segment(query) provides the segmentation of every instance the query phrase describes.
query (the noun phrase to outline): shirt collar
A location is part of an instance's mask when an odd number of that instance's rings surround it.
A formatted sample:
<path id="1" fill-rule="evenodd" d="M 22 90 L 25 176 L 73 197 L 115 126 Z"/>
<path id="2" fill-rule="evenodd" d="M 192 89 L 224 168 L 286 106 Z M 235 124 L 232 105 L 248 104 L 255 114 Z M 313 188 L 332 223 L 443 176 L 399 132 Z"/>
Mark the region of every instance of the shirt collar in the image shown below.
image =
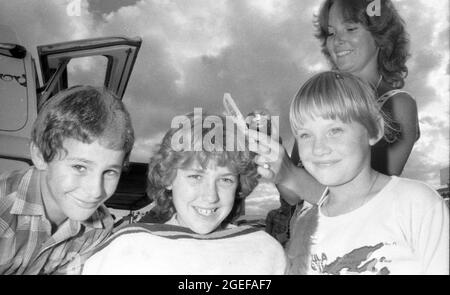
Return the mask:
<path id="1" fill-rule="evenodd" d="M 84 225 L 84 226 L 99 229 L 112 229 L 114 222 L 112 217 L 108 209 L 104 205 L 100 205 L 99 207 L 89 219 L 80 223 Z"/>
<path id="2" fill-rule="evenodd" d="M 326 188 L 323 193 L 318 202 L 317 203 L 318 206 L 320 207 L 324 201 L 325 201 L 328 196 L 329 192 L 329 187 L 326 187 Z"/>
<path id="3" fill-rule="evenodd" d="M 14 203 L 11 209 L 11 214 L 22 215 L 40 215 L 45 216 L 45 212 L 42 199 L 40 187 L 40 180 L 41 172 L 34 167 L 30 167 L 22 176 L 15 192 L 16 196 Z"/>

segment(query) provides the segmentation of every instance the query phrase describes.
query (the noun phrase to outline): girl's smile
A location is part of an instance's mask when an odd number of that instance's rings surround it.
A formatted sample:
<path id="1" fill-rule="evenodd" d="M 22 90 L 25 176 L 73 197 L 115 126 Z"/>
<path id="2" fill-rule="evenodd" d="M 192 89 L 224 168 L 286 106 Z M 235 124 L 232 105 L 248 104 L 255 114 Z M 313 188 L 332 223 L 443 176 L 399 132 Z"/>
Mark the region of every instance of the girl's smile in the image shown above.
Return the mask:
<path id="1" fill-rule="evenodd" d="M 319 167 L 329 167 L 341 161 L 339 160 L 329 160 L 325 161 L 314 161 L 313 164 Z"/>
<path id="2" fill-rule="evenodd" d="M 168 188 L 172 191 L 173 202 L 177 213 L 176 218 L 179 225 L 189 228 L 195 232 L 201 234 L 207 234 L 217 229 L 229 214 L 233 208 L 238 181 L 238 177 L 227 167 L 217 166 L 214 160 L 211 160 L 205 169 L 197 162 L 188 167 L 182 169 L 178 169 L 176 176 L 172 183 Z"/>

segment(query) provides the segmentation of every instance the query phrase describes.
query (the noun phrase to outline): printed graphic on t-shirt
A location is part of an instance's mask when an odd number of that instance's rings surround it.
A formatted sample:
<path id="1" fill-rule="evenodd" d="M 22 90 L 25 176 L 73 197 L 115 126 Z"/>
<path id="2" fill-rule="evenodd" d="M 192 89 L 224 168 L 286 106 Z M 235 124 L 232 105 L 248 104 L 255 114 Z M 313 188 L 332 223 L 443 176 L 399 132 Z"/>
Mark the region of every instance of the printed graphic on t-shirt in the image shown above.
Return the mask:
<path id="1" fill-rule="evenodd" d="M 376 258 L 372 258 L 372 254 L 377 250 L 383 247 L 385 243 L 379 243 L 373 246 L 365 246 L 355 249 L 341 257 L 337 257 L 334 261 L 328 263 L 328 259 L 326 254 L 322 253 L 320 257 L 316 254 L 312 255 L 311 264 L 311 268 L 315 271 L 324 274 L 338 275 L 341 274 L 359 274 L 367 272 L 374 273 L 372 274 L 386 275 L 390 273 L 389 269 L 384 266 L 380 269 L 376 266 L 380 262 L 390 262 L 384 257 Z"/>

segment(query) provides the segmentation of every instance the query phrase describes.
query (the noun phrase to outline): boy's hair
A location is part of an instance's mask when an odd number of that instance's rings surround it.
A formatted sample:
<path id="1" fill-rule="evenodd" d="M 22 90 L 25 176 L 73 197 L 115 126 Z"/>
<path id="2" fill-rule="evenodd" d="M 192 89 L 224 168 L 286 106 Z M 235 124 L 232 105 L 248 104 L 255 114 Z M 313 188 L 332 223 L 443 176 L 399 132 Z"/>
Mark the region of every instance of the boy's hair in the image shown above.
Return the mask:
<path id="1" fill-rule="evenodd" d="M 329 71 L 317 74 L 308 80 L 300 89 L 292 101 L 290 108 L 290 122 L 293 133 L 296 134 L 305 119 L 317 116 L 327 119 L 340 119 L 343 123 L 357 122 L 364 126 L 367 130 L 370 138 L 376 138 L 383 124 L 387 122 L 377 104 L 374 90 L 365 82 L 360 78 L 348 73 Z"/>
<path id="2" fill-rule="evenodd" d="M 121 100 L 111 92 L 104 88 L 98 88 L 90 86 L 75 86 L 58 93 L 47 101 L 39 112 L 32 131 L 32 141 L 38 147 L 46 162 L 52 161 L 58 153 L 64 150 L 63 141 L 69 138 L 78 140 L 84 143 L 91 143 L 98 139 L 101 145 L 107 148 L 115 150 L 125 151 L 124 164 L 128 163 L 127 162 L 134 143 L 134 133 L 130 116 Z"/>
<path id="3" fill-rule="evenodd" d="M 257 167 L 253 160 L 255 154 L 247 150 L 247 144 L 244 151 L 230 151 L 226 149 L 226 142 L 232 140 L 236 143 L 236 138 L 234 130 L 234 124 L 227 126 L 225 117 L 220 115 L 214 116 L 215 127 L 204 122 L 208 115 L 197 116 L 191 113 L 185 115 L 185 120 L 179 128 L 171 128 L 165 135 L 159 147 L 159 149 L 151 158 L 149 164 L 147 194 L 156 204 L 155 210 L 161 216 L 166 216 L 162 219 L 167 220 L 175 213 L 175 209 L 172 198 L 172 192 L 166 188 L 171 185 L 176 176 L 177 169 L 182 169 L 188 167 L 197 161 L 201 165 L 204 170 L 207 166 L 209 161 L 215 161 L 217 166 L 226 166 L 234 173 L 239 174 L 239 180 L 233 209 L 223 223 L 229 223 L 239 214 L 244 198 L 249 195 L 257 184 Z M 207 134 L 215 128 L 221 128 L 223 131 L 223 138 L 214 138 L 220 145 L 214 145 L 217 149 L 213 150 L 209 147 L 204 139 Z M 183 137 L 189 141 L 189 148 L 179 150 L 173 146 L 174 135 Z M 196 150 L 192 149 L 197 145 L 201 145 L 201 150 Z M 182 128 L 187 124 L 183 124 L 188 123 L 190 128 Z M 226 127 L 233 127 L 232 130 Z"/>
<path id="4" fill-rule="evenodd" d="M 407 76 L 408 72 L 406 62 L 409 57 L 409 37 L 405 27 L 405 23 L 390 0 L 380 0 L 380 6 L 379 15 L 369 16 L 366 10 L 368 6 L 374 0 L 326 0 L 322 5 L 318 15 L 314 22 L 317 32 L 315 36 L 320 40 L 323 54 L 331 61 L 330 54 L 327 49 L 326 44 L 328 36 L 328 30 L 329 12 L 332 5 L 339 5 L 345 20 L 351 22 L 360 24 L 370 32 L 380 50 L 377 58 L 378 70 L 382 75 L 385 80 L 395 88 L 402 88 L 404 85 L 404 80 Z"/>

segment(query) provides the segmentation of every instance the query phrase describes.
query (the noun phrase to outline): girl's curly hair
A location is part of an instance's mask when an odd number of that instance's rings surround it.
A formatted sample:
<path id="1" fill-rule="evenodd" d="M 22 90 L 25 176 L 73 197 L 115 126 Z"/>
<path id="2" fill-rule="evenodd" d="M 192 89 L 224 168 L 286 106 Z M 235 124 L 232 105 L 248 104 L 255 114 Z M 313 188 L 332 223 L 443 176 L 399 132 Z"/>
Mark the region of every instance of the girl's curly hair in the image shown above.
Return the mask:
<path id="1" fill-rule="evenodd" d="M 389 84 L 395 88 L 402 88 L 404 85 L 404 80 L 408 74 L 408 69 L 405 63 L 409 57 L 409 36 L 405 28 L 405 23 L 390 0 L 380 0 L 380 11 L 379 15 L 369 16 L 366 10 L 368 6 L 374 0 L 326 0 L 321 7 L 319 13 L 314 22 L 317 32 L 315 36 L 320 40 L 323 54 L 332 62 L 326 45 L 329 32 L 328 31 L 329 12 L 333 4 L 338 3 L 342 12 L 344 19 L 350 22 L 362 24 L 371 34 L 380 50 L 378 56 L 378 71 Z"/>
<path id="2" fill-rule="evenodd" d="M 218 166 L 225 166 L 240 176 L 233 208 L 228 217 L 224 220 L 223 224 L 229 223 L 238 217 L 243 205 L 244 198 L 249 195 L 258 183 L 256 171 L 257 167 L 253 160 L 255 154 L 247 150 L 248 143 L 245 144 L 245 150 L 236 149 L 235 143 L 237 143 L 233 125 L 225 124 L 225 117 L 220 115 L 210 116 L 203 114 L 203 116 L 194 116 L 194 112 L 181 117 L 181 125 L 175 128 L 171 128 L 165 135 L 157 151 L 152 157 L 149 162 L 147 194 L 156 204 L 154 211 L 166 222 L 175 213 L 175 209 L 172 198 L 172 192 L 166 188 L 172 184 L 178 169 L 188 167 L 196 161 L 205 169 L 210 160 L 215 161 Z M 207 146 L 207 141 L 203 139 L 213 130 L 221 129 L 222 133 L 216 132 L 223 138 L 214 138 L 213 147 Z M 189 141 L 179 146 L 179 138 Z M 234 148 L 230 151 L 227 141 L 231 141 Z M 211 117 L 214 123 L 211 125 Z"/>

